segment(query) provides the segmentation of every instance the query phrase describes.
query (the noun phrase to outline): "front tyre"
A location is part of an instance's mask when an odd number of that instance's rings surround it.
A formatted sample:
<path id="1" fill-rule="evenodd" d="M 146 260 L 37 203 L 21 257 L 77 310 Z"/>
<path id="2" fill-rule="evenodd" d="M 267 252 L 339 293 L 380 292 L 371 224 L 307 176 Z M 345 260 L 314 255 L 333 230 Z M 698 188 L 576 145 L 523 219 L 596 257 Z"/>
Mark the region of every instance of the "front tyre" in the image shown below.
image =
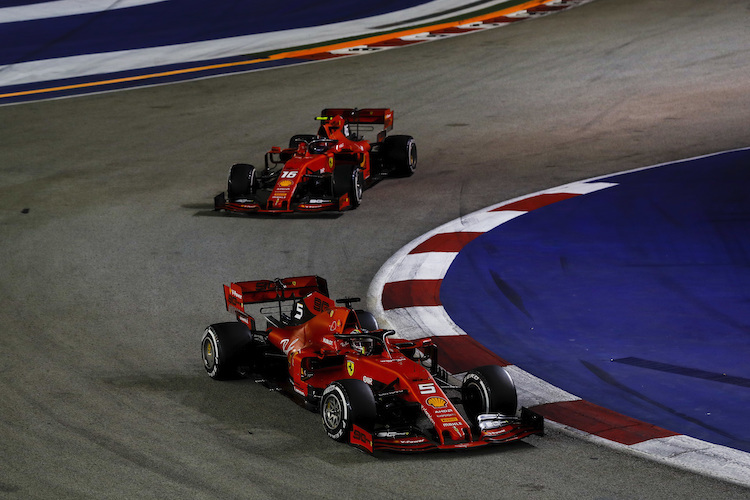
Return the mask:
<path id="1" fill-rule="evenodd" d="M 350 199 L 351 203 L 354 208 L 358 207 L 361 203 L 364 187 L 364 174 L 362 170 L 358 168 L 354 168 L 352 171 L 352 187 L 350 191 Z"/>
<path id="2" fill-rule="evenodd" d="M 486 413 L 498 413 L 509 416 L 515 416 L 517 408 L 517 395 L 514 383 L 508 372 L 500 366 L 494 365 L 487 365 L 470 370 L 466 375 L 463 381 L 461 390 L 463 407 L 472 423 L 476 424 L 478 415 Z"/>
<path id="3" fill-rule="evenodd" d="M 251 335 L 249 330 L 244 324 L 237 322 L 212 324 L 204 330 L 201 342 L 201 356 L 204 367 L 210 378 L 218 380 L 224 380 L 239 377 L 238 369 L 241 364 L 248 361 L 249 350 L 251 346 Z"/>
<path id="4" fill-rule="evenodd" d="M 344 379 L 329 384 L 324 391 L 320 405 L 320 410 L 323 426 L 328 436 L 337 441 L 347 441 L 352 428 L 355 424 L 368 432 L 372 431 L 376 418 L 376 409 L 374 396 L 369 386 L 360 380 L 352 379 Z"/>
<path id="5" fill-rule="evenodd" d="M 356 166 L 344 165 L 340 165 L 334 169 L 332 180 L 333 181 L 332 190 L 334 196 L 339 197 L 348 194 L 352 208 L 357 208 L 360 204 L 362 199 L 364 187 L 364 175 L 361 169 Z"/>
<path id="6" fill-rule="evenodd" d="M 385 138 L 383 142 L 383 158 L 387 169 L 397 175 L 403 177 L 407 177 L 413 175 L 417 166 L 417 149 L 416 144 L 412 136 L 404 135 L 393 135 Z"/>
<path id="7" fill-rule="evenodd" d="M 227 190 L 229 201 L 234 201 L 238 199 L 245 199 L 253 196 L 256 188 L 256 180 L 255 167 L 248 164 L 235 164 L 230 169 L 228 180 L 228 188 Z"/>

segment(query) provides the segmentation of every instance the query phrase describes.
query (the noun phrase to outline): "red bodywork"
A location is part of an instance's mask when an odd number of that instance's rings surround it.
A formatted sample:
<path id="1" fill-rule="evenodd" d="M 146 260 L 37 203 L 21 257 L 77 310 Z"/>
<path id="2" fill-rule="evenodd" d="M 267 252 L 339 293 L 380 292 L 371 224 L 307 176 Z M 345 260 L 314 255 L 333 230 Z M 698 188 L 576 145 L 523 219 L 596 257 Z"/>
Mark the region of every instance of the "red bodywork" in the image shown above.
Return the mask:
<path id="1" fill-rule="evenodd" d="M 429 338 L 413 341 L 391 337 L 392 331 L 382 334 L 382 351 L 367 355 L 357 351 L 349 340 L 363 332 L 357 312 L 349 306 L 338 306 L 328 295 L 326 280 L 316 276 L 305 276 L 273 281 L 264 280 L 239 282 L 223 286 L 227 309 L 252 330 L 257 332 L 255 319 L 245 311 L 245 304 L 276 301 L 292 301 L 287 324 L 269 316 L 267 328 L 262 334 L 272 346 L 287 357 L 289 376 L 293 391 L 308 401 L 314 401 L 330 383 L 343 379 L 360 379 L 374 390 L 385 390 L 407 403 L 417 403 L 434 428 L 433 439 L 423 436 L 383 432 L 371 433 L 355 426 L 350 433 L 349 442 L 370 452 L 379 449 L 402 451 L 467 448 L 515 440 L 541 433 L 540 427 L 509 422 L 488 430 L 479 431 L 471 426 L 446 394 L 435 376 L 437 349 Z M 430 369 L 411 356 L 415 350 L 430 353 L 435 364 Z"/>
<path id="2" fill-rule="evenodd" d="M 351 133 L 347 135 L 347 129 L 363 126 L 371 129 L 376 125 L 382 125 L 376 141 L 381 142 L 393 125 L 393 111 L 386 108 L 353 109 L 345 108 L 327 108 L 318 119 L 321 123 L 316 139 L 323 146 L 314 148 L 303 141 L 290 148 L 272 147 L 266 154 L 264 171 L 258 175 L 259 180 L 266 179 L 265 189 L 259 189 L 257 194 L 246 199 L 234 200 L 227 194 L 221 193 L 215 197 L 214 209 L 242 213 L 286 213 L 299 212 L 342 211 L 356 206 L 348 193 L 327 192 L 335 169 L 341 165 L 356 166 L 361 173 L 364 184 L 368 186 L 376 180 L 371 154 L 372 143 Z M 301 186 L 310 185 L 316 182 L 323 185 L 323 189 L 302 192 Z"/>

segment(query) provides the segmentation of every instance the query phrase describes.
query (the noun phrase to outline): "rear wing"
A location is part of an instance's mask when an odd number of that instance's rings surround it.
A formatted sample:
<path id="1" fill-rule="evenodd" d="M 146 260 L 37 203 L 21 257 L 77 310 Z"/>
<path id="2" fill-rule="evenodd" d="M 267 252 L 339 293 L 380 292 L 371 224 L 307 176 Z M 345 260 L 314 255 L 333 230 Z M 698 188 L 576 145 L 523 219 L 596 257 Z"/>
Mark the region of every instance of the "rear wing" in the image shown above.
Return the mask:
<path id="1" fill-rule="evenodd" d="M 251 331 L 255 331 L 255 319 L 245 312 L 244 304 L 256 303 L 279 302 L 302 298 L 314 292 L 318 292 L 328 297 L 328 289 L 326 280 L 317 276 L 303 276 L 272 280 L 262 280 L 238 282 L 224 285 L 224 294 L 227 311 L 234 312 L 238 320 L 247 325 Z"/>
<path id="2" fill-rule="evenodd" d="M 238 282 L 223 286 L 227 311 L 235 310 L 244 313 L 244 304 L 282 301 L 298 299 L 317 291 L 328 297 L 328 289 L 326 280 L 317 276 L 303 276 L 272 280 L 262 280 Z"/>
<path id="3" fill-rule="evenodd" d="M 388 108 L 365 108 L 361 109 L 353 108 L 327 108 L 322 110 L 319 120 L 329 120 L 340 114 L 348 124 L 383 124 L 384 130 L 388 131 L 393 128 L 393 111 Z"/>

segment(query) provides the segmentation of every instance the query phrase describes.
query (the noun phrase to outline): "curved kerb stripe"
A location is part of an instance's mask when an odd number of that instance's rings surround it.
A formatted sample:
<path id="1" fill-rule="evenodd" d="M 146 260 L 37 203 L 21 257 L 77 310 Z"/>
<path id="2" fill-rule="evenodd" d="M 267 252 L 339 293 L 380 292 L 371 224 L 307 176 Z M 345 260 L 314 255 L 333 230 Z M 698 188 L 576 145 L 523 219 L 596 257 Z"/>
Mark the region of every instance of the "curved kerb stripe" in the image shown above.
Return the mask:
<path id="1" fill-rule="evenodd" d="M 612 175 L 566 185 L 512 200 L 472 213 L 443 225 L 413 241 L 398 251 L 382 267 L 371 284 L 368 294 L 368 305 L 382 324 L 388 325 L 405 338 L 431 337 L 440 348 L 440 364 L 451 373 L 460 374 L 475 366 L 492 363 L 507 367 L 517 385 L 520 403 L 541 414 L 554 426 L 588 440 L 614 447 L 672 465 L 744 485 L 750 485 L 750 454 L 730 448 L 712 444 L 628 417 L 581 399 L 522 370 L 484 347 L 464 332 L 447 314 L 440 301 L 440 287 L 450 265 L 463 247 L 487 231 L 538 208 L 563 200 L 616 186 L 600 180 Z"/>

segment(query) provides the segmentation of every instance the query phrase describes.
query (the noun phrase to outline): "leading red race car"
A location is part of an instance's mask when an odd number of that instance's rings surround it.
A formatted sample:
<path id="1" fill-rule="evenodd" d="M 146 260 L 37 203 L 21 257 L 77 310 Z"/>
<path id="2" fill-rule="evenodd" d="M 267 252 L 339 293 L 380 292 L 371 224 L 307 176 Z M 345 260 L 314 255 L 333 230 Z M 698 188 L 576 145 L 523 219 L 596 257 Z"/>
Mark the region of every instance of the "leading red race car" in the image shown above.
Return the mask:
<path id="1" fill-rule="evenodd" d="M 265 154 L 265 167 L 261 170 L 249 164 L 235 164 L 230 168 L 227 192 L 218 194 L 214 200 L 214 209 L 243 213 L 280 213 L 334 210 L 341 211 L 355 208 L 360 204 L 363 191 L 386 176 L 409 176 L 414 173 L 417 163 L 417 149 L 414 139 L 407 135 L 386 135 L 393 126 L 393 110 L 384 108 L 351 109 L 347 108 L 331 108 L 322 110 L 322 116 L 316 118 L 321 122 L 317 135 L 303 134 L 292 136 L 288 148 L 273 147 Z M 375 130 L 375 125 L 383 125 L 374 142 L 367 141 L 360 133 Z"/>
<path id="2" fill-rule="evenodd" d="M 533 434 L 543 434 L 543 417 L 523 407 L 518 415 L 516 389 L 507 371 L 496 365 L 483 366 L 469 371 L 461 383 L 438 366 L 437 348 L 429 339 L 409 340 L 396 338 L 393 331 L 380 329 L 371 313 L 351 308 L 359 299 L 347 298 L 336 301 L 329 298 L 326 280 L 314 275 L 281 279 L 238 282 L 223 286 L 227 310 L 234 312 L 238 321 L 209 325 L 202 336 L 202 361 L 209 376 L 215 379 L 233 378 L 254 373 L 286 389 L 309 408 L 320 412 L 324 429 L 332 439 L 347 442 L 371 453 L 376 450 L 415 451 L 439 449 L 460 449 L 518 440 Z M 258 310 L 266 319 L 266 329 L 258 330 L 254 316 L 246 311 L 246 304 L 277 303 Z"/>

